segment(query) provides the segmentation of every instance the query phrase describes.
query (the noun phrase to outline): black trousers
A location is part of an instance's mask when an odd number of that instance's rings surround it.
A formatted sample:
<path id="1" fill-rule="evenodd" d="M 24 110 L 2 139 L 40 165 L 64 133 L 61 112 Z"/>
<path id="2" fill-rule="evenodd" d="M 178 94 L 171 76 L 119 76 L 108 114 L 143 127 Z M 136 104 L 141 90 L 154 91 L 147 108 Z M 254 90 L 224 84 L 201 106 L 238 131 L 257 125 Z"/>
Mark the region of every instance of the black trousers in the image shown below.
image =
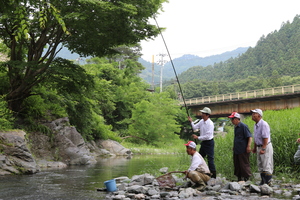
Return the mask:
<path id="1" fill-rule="evenodd" d="M 200 154 L 204 159 L 207 155 L 208 165 L 209 169 L 211 173 L 216 172 L 216 168 L 214 162 L 214 141 L 213 139 L 211 140 L 203 141 L 201 142 L 201 146 L 199 152 Z"/>

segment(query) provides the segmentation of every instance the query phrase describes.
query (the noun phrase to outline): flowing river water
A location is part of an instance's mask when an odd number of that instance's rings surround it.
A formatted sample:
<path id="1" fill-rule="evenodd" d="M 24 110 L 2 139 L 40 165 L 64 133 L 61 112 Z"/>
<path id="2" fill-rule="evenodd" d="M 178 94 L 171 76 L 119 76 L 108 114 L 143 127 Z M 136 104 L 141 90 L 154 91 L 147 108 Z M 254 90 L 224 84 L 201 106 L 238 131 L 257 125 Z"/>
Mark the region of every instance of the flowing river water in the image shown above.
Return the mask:
<path id="1" fill-rule="evenodd" d="M 99 158 L 97 164 L 88 166 L 71 166 L 64 169 L 42 169 L 39 173 L 31 175 L 16 175 L 0 176 L 0 200 L 22 200 L 27 199 L 36 200 L 61 199 L 66 200 L 70 199 L 74 200 L 101 199 L 105 198 L 106 193 L 97 191 L 97 188 L 104 188 L 104 181 L 123 176 L 126 176 L 130 178 L 134 175 L 140 175 L 146 173 L 157 175 L 160 168 L 164 167 L 168 167 L 170 171 L 179 170 L 184 171 L 189 165 L 189 157 L 184 154 L 169 154 L 165 155 L 137 155 L 130 158 L 123 157 L 107 158 Z"/>

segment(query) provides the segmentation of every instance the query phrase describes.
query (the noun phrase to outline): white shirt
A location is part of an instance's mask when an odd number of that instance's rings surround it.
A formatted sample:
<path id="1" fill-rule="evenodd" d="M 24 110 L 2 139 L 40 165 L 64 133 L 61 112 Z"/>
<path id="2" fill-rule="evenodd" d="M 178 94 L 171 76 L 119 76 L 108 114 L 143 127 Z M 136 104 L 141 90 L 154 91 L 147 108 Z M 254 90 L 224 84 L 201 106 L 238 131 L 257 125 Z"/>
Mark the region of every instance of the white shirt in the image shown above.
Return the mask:
<path id="1" fill-rule="evenodd" d="M 197 152 L 196 151 L 193 155 L 192 157 L 191 155 L 191 164 L 188 170 L 189 171 L 193 171 L 197 169 L 195 168 L 198 168 L 203 162 L 200 156 L 198 155 L 201 155 Z"/>
<path id="2" fill-rule="evenodd" d="M 199 129 L 200 131 L 200 137 L 199 135 L 198 140 L 205 141 L 205 140 L 209 140 L 213 139 L 214 135 L 214 125 L 210 118 L 208 118 L 205 122 L 202 118 L 196 125 L 192 122 L 191 123 L 193 129 Z"/>
<path id="3" fill-rule="evenodd" d="M 191 155 L 191 164 L 188 170 L 189 171 L 194 171 L 198 168 L 202 169 L 204 172 L 205 173 L 210 173 L 210 171 L 206 163 L 201 155 L 196 151 L 193 155 L 192 157 Z"/>

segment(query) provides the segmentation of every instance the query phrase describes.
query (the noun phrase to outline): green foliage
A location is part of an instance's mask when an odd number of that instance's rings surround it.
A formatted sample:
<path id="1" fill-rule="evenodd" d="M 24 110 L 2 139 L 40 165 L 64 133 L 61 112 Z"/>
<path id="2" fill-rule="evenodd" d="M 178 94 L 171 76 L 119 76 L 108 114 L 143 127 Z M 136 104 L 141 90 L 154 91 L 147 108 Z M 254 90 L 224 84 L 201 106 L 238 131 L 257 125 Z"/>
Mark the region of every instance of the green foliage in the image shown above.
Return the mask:
<path id="1" fill-rule="evenodd" d="M 95 90 L 92 95 L 95 103 L 95 107 L 99 109 L 104 118 L 107 123 L 112 125 L 114 131 L 126 130 L 128 125 L 126 123 L 122 123 L 123 120 L 131 117 L 132 110 L 135 103 L 139 102 L 143 98 L 147 97 L 148 93 L 146 90 L 147 86 L 145 83 L 141 82 L 141 79 L 137 75 L 141 68 L 137 61 L 133 59 L 125 59 L 121 62 L 125 64 L 125 65 L 119 63 L 114 61 L 113 58 L 108 59 L 104 58 L 94 58 L 89 60 L 87 65 L 83 66 L 88 72 L 90 74 L 94 76 Z M 132 57 L 134 58 L 136 57 L 128 53 L 128 58 Z"/>
<path id="2" fill-rule="evenodd" d="M 146 139 L 149 143 L 157 145 L 160 144 L 167 144 L 175 138 L 179 137 L 173 133 L 178 133 L 180 130 L 180 126 L 176 122 L 176 117 L 179 108 L 177 104 L 178 102 L 173 100 L 168 97 L 166 93 L 162 93 L 158 94 L 154 93 L 149 96 L 149 100 L 143 100 L 135 104 L 134 109 L 132 112 L 132 118 L 130 119 L 129 130 L 129 134 L 134 135 Z"/>
<path id="3" fill-rule="evenodd" d="M 136 1 L 120 1 L 116 2 L 104 1 L 98 2 L 87 0 L 79 1 L 75 0 L 70 2 L 69 6 L 65 6 L 65 2 L 54 0 L 43 2 L 35 0 L 31 1 L 14 1 L 10 0 L 5 3 L 1 3 L 0 16 L 0 23 L 4 26 L 0 31 L 0 38 L 5 46 L 0 50 L 4 53 L 9 53 L 9 60 L 1 65 L 0 76 L 3 77 L 0 87 L 1 94 L 7 94 L 6 99 L 8 106 L 18 117 L 19 126 L 23 127 L 27 130 L 38 131 L 51 134 L 47 128 L 40 124 L 62 117 L 69 117 L 70 121 L 87 140 L 98 139 L 109 139 L 120 140 L 117 133 L 126 135 L 129 127 L 135 119 L 132 115 L 136 115 L 146 106 L 154 112 L 150 114 L 159 116 L 156 124 L 159 120 L 164 122 L 161 127 L 154 124 L 148 132 L 155 130 L 156 137 L 174 138 L 174 132 L 179 132 L 179 126 L 176 121 L 179 105 L 165 94 L 151 94 L 147 91 L 148 85 L 142 82 L 138 75 L 144 67 L 136 61 L 140 56 L 140 45 L 136 45 L 141 40 L 151 38 L 159 33 L 157 27 L 148 23 L 148 18 L 159 11 L 164 0 L 156 0 L 144 2 Z M 72 51 L 84 56 L 107 56 L 100 58 L 93 58 L 83 67 L 64 59 L 55 57 L 61 43 Z M 170 141 L 164 139 L 164 144 Z M 144 115 L 143 121 L 147 122 Z M 158 140 L 152 142 L 158 144 Z"/>
<path id="4" fill-rule="evenodd" d="M 14 119 L 13 114 L 7 107 L 7 103 L 4 98 L 0 96 L 0 130 L 8 130 L 13 128 L 13 123 Z"/>
<path id="5" fill-rule="evenodd" d="M 149 39 L 159 34 L 158 27 L 148 23 L 148 19 L 159 11 L 164 0 L 146 1 L 147 2 L 122 0 L 116 2 L 106 1 L 76 0 L 67 1 L 55 0 L 44 1 L 36 0 L 20 0 L 16 1 L 10 0 L 1 3 L 0 14 L 0 39 L 6 47 L 1 46 L 0 50 L 8 56 L 8 61 L 1 66 L 1 73 L 3 69 L 7 78 L 3 79 L 5 87 L 0 90 L 0 95 L 5 95 L 10 109 L 20 116 L 24 110 L 24 101 L 31 96 L 34 89 L 50 79 L 56 81 L 58 87 L 62 87 L 69 88 L 69 92 L 81 92 L 74 90 L 80 88 L 78 84 L 74 79 L 80 80 L 75 76 L 80 69 L 73 66 L 69 63 L 56 57 L 61 45 L 82 56 L 106 56 L 124 52 L 122 48 L 117 49 L 116 47 L 123 45 L 131 46 L 137 44 L 140 40 Z M 86 75 L 81 80 L 90 80 Z M 73 79 L 69 79 L 71 74 Z M 78 73 L 79 76 L 84 73 Z M 87 85 L 83 85 L 81 89 Z"/>

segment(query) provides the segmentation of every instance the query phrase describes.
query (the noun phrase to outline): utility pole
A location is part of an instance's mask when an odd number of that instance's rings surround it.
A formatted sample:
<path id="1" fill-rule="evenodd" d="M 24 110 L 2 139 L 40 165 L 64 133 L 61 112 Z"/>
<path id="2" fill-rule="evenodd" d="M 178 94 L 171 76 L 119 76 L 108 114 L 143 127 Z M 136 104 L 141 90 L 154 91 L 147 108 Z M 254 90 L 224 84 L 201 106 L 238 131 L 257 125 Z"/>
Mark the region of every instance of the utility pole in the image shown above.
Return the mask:
<path id="1" fill-rule="evenodd" d="M 154 55 L 152 55 L 152 89 L 154 92 Z"/>
<path id="2" fill-rule="evenodd" d="M 164 57 L 168 55 L 161 53 L 159 54 L 157 55 L 161 57 L 160 58 L 157 63 L 157 64 L 161 66 L 160 77 L 160 94 L 162 91 L 162 81 L 163 67 L 167 61 L 163 59 L 165 58 Z"/>

